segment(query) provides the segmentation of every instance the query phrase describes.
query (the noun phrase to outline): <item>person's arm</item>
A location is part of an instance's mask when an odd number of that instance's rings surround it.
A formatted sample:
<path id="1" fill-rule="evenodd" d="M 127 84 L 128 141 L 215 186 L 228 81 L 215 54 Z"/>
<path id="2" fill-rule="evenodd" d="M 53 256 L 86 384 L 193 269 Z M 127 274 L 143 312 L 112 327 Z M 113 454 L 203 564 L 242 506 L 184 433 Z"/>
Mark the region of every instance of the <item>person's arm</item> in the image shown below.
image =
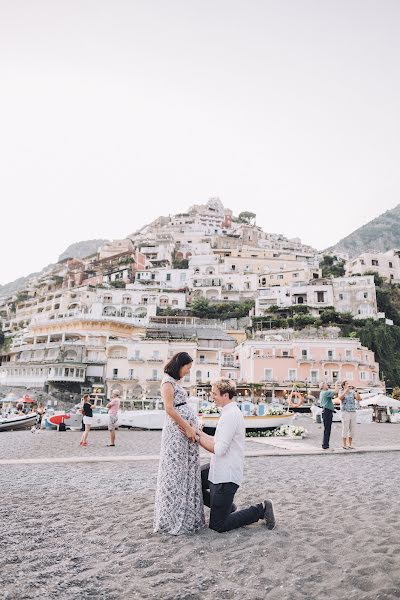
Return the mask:
<path id="1" fill-rule="evenodd" d="M 174 407 L 174 393 L 173 384 L 167 382 L 162 385 L 162 398 L 164 402 L 165 411 L 169 417 L 171 417 L 184 433 L 191 441 L 196 441 L 196 432 L 195 428 L 190 425 L 186 420 L 181 417 Z"/>
<path id="2" fill-rule="evenodd" d="M 355 398 L 358 402 L 361 401 L 361 396 L 359 392 L 357 391 L 355 391 Z"/>
<path id="3" fill-rule="evenodd" d="M 201 430 L 196 431 L 196 439 L 201 447 L 212 453 L 216 453 L 214 451 L 215 441 L 214 437 L 206 434 Z"/>
<path id="4" fill-rule="evenodd" d="M 336 380 L 335 384 L 334 391 L 337 396 L 339 394 L 339 390 L 338 383 Z"/>
<path id="5" fill-rule="evenodd" d="M 339 397 L 338 395 L 340 401 L 342 401 L 348 392 L 349 391 L 349 387 L 347 386 L 340 394 L 339 392 Z"/>
<path id="6" fill-rule="evenodd" d="M 218 435 L 217 439 L 207 435 L 202 432 L 198 432 L 197 438 L 201 446 L 207 450 L 213 453 L 217 456 L 221 456 L 225 455 L 229 448 L 236 431 L 237 423 L 237 416 L 234 412 L 233 414 L 224 415 L 224 419 L 221 415 L 218 430 Z"/>
<path id="7" fill-rule="evenodd" d="M 104 408 L 109 409 L 112 407 L 112 401 L 110 401 L 106 406 L 106 407 Z"/>

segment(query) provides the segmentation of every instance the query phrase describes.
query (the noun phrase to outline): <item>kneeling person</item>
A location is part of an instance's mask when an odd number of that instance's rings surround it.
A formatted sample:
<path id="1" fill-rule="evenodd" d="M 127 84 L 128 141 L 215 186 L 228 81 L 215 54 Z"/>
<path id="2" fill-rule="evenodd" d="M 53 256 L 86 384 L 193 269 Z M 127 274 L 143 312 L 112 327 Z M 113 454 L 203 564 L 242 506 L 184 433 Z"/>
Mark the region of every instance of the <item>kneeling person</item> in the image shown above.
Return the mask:
<path id="1" fill-rule="evenodd" d="M 211 508 L 209 527 L 217 532 L 223 532 L 256 522 L 263 519 L 268 529 L 273 529 L 275 525 L 273 506 L 271 500 L 266 500 L 248 508 L 236 512 L 233 503 L 235 494 L 241 483 L 243 475 L 245 436 L 245 425 L 242 413 L 233 399 L 236 393 L 236 387 L 230 379 L 220 379 L 212 385 L 212 396 L 216 405 L 222 409 L 214 437 L 208 435 L 201 431 L 197 431 L 197 441 L 204 448 L 212 453 L 211 463 L 202 468 L 202 483 L 204 504 Z"/>

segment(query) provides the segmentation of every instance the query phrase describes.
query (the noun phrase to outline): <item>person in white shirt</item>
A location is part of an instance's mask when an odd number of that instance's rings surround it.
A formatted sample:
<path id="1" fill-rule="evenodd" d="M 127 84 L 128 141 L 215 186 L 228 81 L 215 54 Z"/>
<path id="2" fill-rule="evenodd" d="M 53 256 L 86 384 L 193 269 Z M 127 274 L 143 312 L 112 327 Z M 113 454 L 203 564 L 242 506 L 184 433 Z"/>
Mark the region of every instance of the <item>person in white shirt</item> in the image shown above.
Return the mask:
<path id="1" fill-rule="evenodd" d="M 272 500 L 266 500 L 248 508 L 237 511 L 233 501 L 236 492 L 242 482 L 244 461 L 245 431 L 245 425 L 243 416 L 239 408 L 233 399 L 236 393 L 235 383 L 228 379 L 220 379 L 212 384 L 212 396 L 216 405 L 222 409 L 214 437 L 206 434 L 200 430 L 196 432 L 196 439 L 201 446 L 213 454 L 210 464 L 202 467 L 202 483 L 204 504 L 210 508 L 209 528 L 221 533 L 253 523 L 263 519 L 268 529 L 274 529 L 275 521 Z"/>

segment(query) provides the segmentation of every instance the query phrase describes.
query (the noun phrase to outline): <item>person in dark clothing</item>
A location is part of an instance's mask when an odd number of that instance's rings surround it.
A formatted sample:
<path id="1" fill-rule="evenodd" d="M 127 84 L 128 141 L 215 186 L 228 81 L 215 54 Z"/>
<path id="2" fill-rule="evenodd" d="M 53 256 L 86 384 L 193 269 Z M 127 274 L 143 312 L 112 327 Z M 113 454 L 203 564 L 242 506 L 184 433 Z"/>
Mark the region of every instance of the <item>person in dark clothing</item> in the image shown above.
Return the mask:
<path id="1" fill-rule="evenodd" d="M 83 404 L 82 408 L 83 418 L 83 422 L 85 426 L 85 430 L 82 435 L 80 443 L 81 446 L 88 446 L 87 440 L 93 419 L 93 406 L 90 402 L 90 396 L 87 394 L 83 396 Z"/>
<path id="2" fill-rule="evenodd" d="M 338 396 L 338 385 L 336 382 L 334 390 L 330 390 L 330 384 L 326 383 L 322 383 L 320 387 L 320 404 L 322 408 L 322 418 L 324 426 L 324 431 L 323 435 L 322 448 L 327 451 L 329 448 L 330 439 L 333 416 L 335 409 L 333 399 Z"/>

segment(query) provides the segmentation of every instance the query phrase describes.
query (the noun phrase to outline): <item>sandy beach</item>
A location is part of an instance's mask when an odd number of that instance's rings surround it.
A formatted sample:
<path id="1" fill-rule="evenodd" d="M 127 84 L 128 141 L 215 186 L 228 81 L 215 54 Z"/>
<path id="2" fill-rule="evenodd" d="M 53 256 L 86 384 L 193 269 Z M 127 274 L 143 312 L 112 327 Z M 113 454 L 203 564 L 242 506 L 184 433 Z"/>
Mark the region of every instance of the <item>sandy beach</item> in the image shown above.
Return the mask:
<path id="1" fill-rule="evenodd" d="M 80 456 L 84 450 L 96 456 L 135 454 L 142 459 L 135 462 L 63 464 L 1 465 L 2 543 L 0 553 L 0 573 L 1 597 L 8 600 L 49 599 L 130 599 L 194 600 L 229 599 L 253 600 L 314 599 L 387 600 L 400 597 L 400 515 L 397 498 L 400 485 L 399 452 L 357 454 L 333 453 L 315 456 L 275 455 L 273 448 L 247 441 L 246 449 L 271 450 L 270 455 L 247 459 L 245 479 L 237 495 L 238 506 L 271 497 L 275 504 L 277 528 L 269 532 L 261 523 L 221 535 L 207 529 L 193 536 L 172 537 L 156 535 L 152 532 L 153 503 L 158 460 L 146 460 L 147 454 L 158 454 L 160 432 L 126 431 L 117 433 L 117 448 L 106 448 L 107 432 L 93 432 L 90 446 L 83 450 L 77 444 L 79 433 L 43 432 L 37 436 L 25 431 L 0 434 L 1 459 L 55 456 Z M 400 429 L 390 424 L 360 425 L 357 438 L 381 445 L 399 441 Z M 320 427 L 308 420 L 309 441 L 319 445 Z"/>

